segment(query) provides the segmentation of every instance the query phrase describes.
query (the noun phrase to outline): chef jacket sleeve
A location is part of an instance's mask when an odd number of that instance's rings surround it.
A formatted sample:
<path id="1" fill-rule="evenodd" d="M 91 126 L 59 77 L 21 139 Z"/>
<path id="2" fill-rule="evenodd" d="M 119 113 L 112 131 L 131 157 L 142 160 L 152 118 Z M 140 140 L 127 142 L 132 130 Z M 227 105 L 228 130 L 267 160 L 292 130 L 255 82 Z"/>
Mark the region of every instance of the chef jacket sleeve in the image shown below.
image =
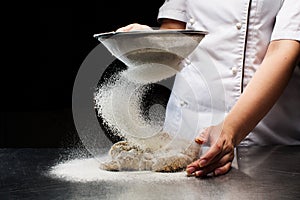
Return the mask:
<path id="1" fill-rule="evenodd" d="M 162 6 L 160 7 L 157 19 L 159 23 L 163 18 L 178 20 L 179 21 L 185 22 L 187 21 L 186 12 L 186 0 L 166 0 Z"/>
<path id="2" fill-rule="evenodd" d="M 272 35 L 271 40 L 288 39 L 296 40 L 300 41 L 300 0 L 284 0 L 281 8 L 278 13 L 276 17 L 276 21 L 274 27 Z"/>

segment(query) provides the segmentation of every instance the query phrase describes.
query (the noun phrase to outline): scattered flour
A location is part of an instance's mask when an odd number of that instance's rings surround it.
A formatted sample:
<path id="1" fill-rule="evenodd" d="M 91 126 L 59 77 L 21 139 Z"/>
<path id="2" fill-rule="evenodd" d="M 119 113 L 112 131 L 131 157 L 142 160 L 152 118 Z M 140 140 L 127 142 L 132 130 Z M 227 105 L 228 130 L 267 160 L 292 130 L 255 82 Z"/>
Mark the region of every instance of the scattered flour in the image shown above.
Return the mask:
<path id="1" fill-rule="evenodd" d="M 126 140 L 115 144 L 111 148 L 109 152 L 109 160 L 100 164 L 101 169 L 112 171 L 144 171 L 169 172 L 180 171 L 193 161 L 199 158 L 200 146 L 191 145 L 192 141 L 185 141 L 183 137 L 176 138 L 176 136 L 169 133 L 163 132 L 163 126 L 165 110 L 163 106 L 152 105 L 149 109 L 149 117 L 145 118 L 141 109 L 141 105 L 143 100 L 143 96 L 148 89 L 147 85 L 173 76 L 177 72 L 172 68 L 168 67 L 162 63 L 164 57 L 170 57 L 169 54 L 162 54 L 161 59 L 157 54 L 144 56 L 149 62 L 136 64 L 130 66 L 125 70 L 113 75 L 110 79 L 105 81 L 97 90 L 94 97 L 95 103 L 95 108 L 107 127 L 110 127 L 113 133 Z M 151 63 L 150 60 L 154 60 L 154 58 L 160 58 L 155 63 Z M 138 56 L 134 55 L 136 61 Z"/>
<path id="2" fill-rule="evenodd" d="M 176 172 L 169 173 L 149 171 L 110 171 L 104 170 L 98 167 L 103 163 L 107 162 L 109 156 L 105 155 L 96 158 L 84 157 L 78 154 L 79 158 L 71 159 L 59 162 L 55 165 L 51 167 L 47 174 L 49 176 L 52 178 L 58 179 L 70 182 L 79 182 L 83 183 L 94 182 L 101 182 L 124 183 L 135 183 L 139 184 L 146 183 L 174 183 L 174 181 L 178 182 L 186 180 L 188 178 L 186 174 L 183 170 Z M 236 170 L 238 167 L 236 155 L 232 165 Z M 203 147 L 200 149 L 204 152 L 208 150 L 208 147 Z"/>
<path id="3" fill-rule="evenodd" d="M 199 157 L 200 150 L 200 146 L 168 133 L 163 132 L 163 126 L 165 110 L 164 106 L 153 105 L 153 108 L 149 108 L 149 115 L 146 119 L 141 110 L 142 97 L 148 89 L 147 84 L 157 82 L 175 75 L 176 70 L 166 66 L 163 62 L 166 56 L 169 60 L 174 60 L 174 65 L 179 64 L 179 60 L 174 59 L 171 54 L 166 54 L 159 57 L 155 51 L 153 55 L 147 54 L 146 57 L 149 61 L 145 66 L 141 62 L 139 66 L 129 66 L 127 70 L 119 72 L 99 86 L 94 96 L 95 108 L 99 116 L 103 119 L 103 123 L 121 137 L 127 140 L 113 144 L 108 154 L 102 155 L 101 159 L 91 158 L 80 158 L 67 161 L 58 164 L 52 167 L 49 173 L 52 177 L 61 178 L 68 181 L 79 182 L 104 181 L 128 182 L 129 181 L 158 181 L 162 182 L 176 180 L 182 178 L 186 178 L 184 170 L 187 165 Z M 160 58 L 154 63 L 150 63 L 154 58 Z M 175 173 L 161 173 L 163 172 L 177 172 Z"/>
<path id="4" fill-rule="evenodd" d="M 129 182 L 141 183 L 146 182 L 158 182 L 162 183 L 167 182 L 179 181 L 187 178 L 184 171 L 173 173 L 163 173 L 148 171 L 136 171 L 124 172 L 126 171 L 115 172 L 103 170 L 98 167 L 102 161 L 94 158 L 81 158 L 62 162 L 52 167 L 49 172 L 50 177 L 60 179 L 71 182 L 84 182 L 82 183 L 91 182 L 116 182 L 120 183 Z"/>
<path id="5" fill-rule="evenodd" d="M 182 57 L 174 53 L 170 52 L 161 49 L 145 48 L 132 51 L 126 54 L 120 58 L 129 68 L 125 71 L 124 75 L 131 81 L 145 84 L 158 82 L 162 80 L 170 77 L 175 75 L 182 67 L 180 64 L 183 59 Z"/>
<path id="6" fill-rule="evenodd" d="M 114 81 L 110 82 L 100 86 L 96 91 L 94 99 L 95 103 L 95 107 L 99 115 L 103 120 L 106 126 L 110 128 L 113 132 L 123 138 L 137 137 L 141 138 L 149 137 L 158 132 L 162 130 L 162 125 L 164 120 L 164 107 L 155 107 L 163 110 L 162 112 L 153 112 L 155 120 L 150 120 L 146 120 L 141 110 L 141 103 L 143 95 L 149 88 L 148 86 L 142 84 L 129 81 L 126 77 L 126 73 L 121 73 L 121 75 L 118 79 L 113 78 Z M 163 113 L 162 115 L 157 115 L 157 113 Z M 151 112 L 150 115 L 150 119 L 151 119 Z"/>

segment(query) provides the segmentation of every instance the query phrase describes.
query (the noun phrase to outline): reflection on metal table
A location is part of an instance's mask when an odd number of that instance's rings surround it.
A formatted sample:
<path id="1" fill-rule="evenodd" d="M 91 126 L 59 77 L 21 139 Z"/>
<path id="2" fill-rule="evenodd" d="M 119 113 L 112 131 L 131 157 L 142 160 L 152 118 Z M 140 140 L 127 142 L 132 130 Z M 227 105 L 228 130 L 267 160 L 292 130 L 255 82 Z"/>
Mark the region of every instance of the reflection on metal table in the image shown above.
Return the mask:
<path id="1" fill-rule="evenodd" d="M 170 182 L 150 180 L 142 181 L 133 179 L 126 182 L 118 181 L 112 181 L 74 182 L 52 178 L 46 175 L 48 170 L 59 161 L 63 157 L 69 157 L 67 149 L 0 149 L 0 199 L 4 200 L 7 199 L 300 199 L 300 146 L 271 146 L 269 147 L 239 147 L 237 150 L 237 167 L 233 167 L 228 174 L 218 177 L 197 178 L 193 177 L 187 177 L 182 172 L 182 176 L 178 182 L 175 178 Z M 114 172 L 117 177 L 119 172 Z"/>

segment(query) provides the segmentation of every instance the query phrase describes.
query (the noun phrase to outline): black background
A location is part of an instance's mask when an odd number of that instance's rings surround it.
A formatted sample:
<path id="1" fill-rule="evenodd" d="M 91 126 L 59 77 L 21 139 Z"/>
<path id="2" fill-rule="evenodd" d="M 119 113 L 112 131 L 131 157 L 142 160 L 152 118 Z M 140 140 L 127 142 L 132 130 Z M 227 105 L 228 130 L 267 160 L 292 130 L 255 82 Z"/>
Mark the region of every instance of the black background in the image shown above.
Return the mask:
<path id="1" fill-rule="evenodd" d="M 10 37 L 2 37 L 1 45 L 5 43 L 5 49 L 1 66 L 1 106 L 0 147 L 71 147 L 80 144 L 73 122 L 72 111 L 72 93 L 73 85 L 78 69 L 85 58 L 93 48 L 100 43 L 92 37 L 94 33 L 108 32 L 134 22 L 145 24 L 154 27 L 158 26 L 157 19 L 158 10 L 164 1 L 118 1 L 104 2 L 99 0 L 85 3 L 58 4 L 22 5 L 15 6 L 6 13 L 4 17 L 5 31 Z"/>

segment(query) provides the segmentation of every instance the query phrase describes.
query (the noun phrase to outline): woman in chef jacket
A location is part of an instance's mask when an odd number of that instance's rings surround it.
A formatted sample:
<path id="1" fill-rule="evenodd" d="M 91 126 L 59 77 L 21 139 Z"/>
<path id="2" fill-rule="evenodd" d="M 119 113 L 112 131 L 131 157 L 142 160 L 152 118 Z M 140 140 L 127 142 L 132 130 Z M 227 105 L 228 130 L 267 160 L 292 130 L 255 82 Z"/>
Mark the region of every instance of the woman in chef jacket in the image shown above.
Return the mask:
<path id="1" fill-rule="evenodd" d="M 198 143 L 210 143 L 210 149 L 196 161 L 187 166 L 186 173 L 198 176 L 204 176 L 212 172 L 216 175 L 221 175 L 226 173 L 230 170 L 232 161 L 234 157 L 234 147 L 241 145 L 300 145 L 300 68 L 298 64 L 300 56 L 300 0 L 225 0 L 166 0 L 159 10 L 158 20 L 161 24 L 161 29 L 182 29 L 205 30 L 209 33 L 198 46 L 208 54 L 218 73 L 218 77 L 221 81 L 224 89 L 225 109 L 225 118 L 219 124 L 213 124 L 201 131 L 194 141 Z M 186 110 L 197 111 L 200 117 L 206 110 L 197 106 L 197 102 L 203 102 L 205 92 L 201 92 L 201 78 L 197 77 L 197 67 L 201 69 L 201 59 L 196 50 L 190 58 L 189 62 L 185 62 L 185 67 L 176 77 L 171 96 L 167 107 L 165 123 L 165 130 L 172 132 L 179 131 L 184 124 L 178 117 L 184 104 Z M 119 29 L 119 31 L 126 31 L 149 28 L 145 25 L 131 24 Z"/>

